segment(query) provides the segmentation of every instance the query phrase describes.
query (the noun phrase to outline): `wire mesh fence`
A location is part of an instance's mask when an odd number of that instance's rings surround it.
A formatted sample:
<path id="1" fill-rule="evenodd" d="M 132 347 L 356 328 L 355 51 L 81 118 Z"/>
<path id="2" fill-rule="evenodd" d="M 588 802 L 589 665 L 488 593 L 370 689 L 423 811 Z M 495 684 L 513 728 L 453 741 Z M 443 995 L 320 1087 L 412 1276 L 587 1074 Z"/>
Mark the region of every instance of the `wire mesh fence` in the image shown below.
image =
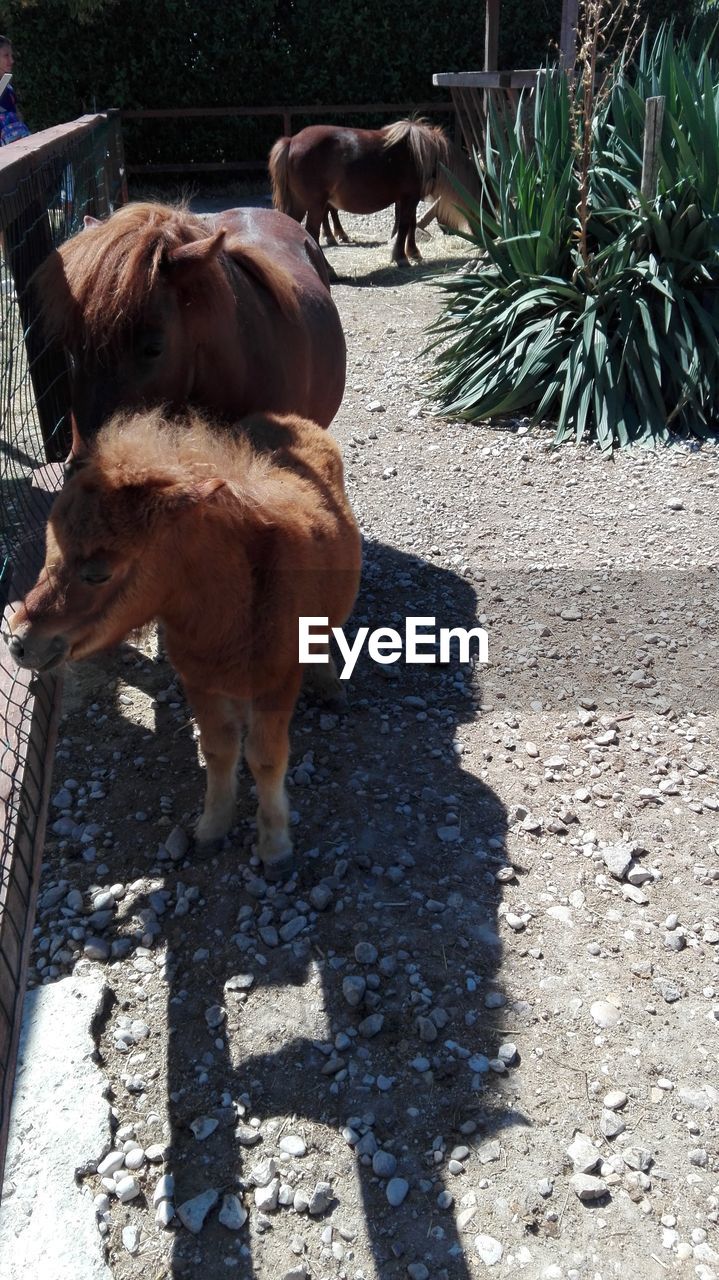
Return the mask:
<path id="1" fill-rule="evenodd" d="M 43 528 L 52 497 L 62 482 L 61 461 L 68 451 L 70 386 L 64 350 L 44 340 L 41 318 L 42 302 L 32 284 L 33 273 L 48 254 L 82 226 L 84 214 L 102 217 L 127 198 L 119 115 L 111 113 L 86 117 L 0 149 L 0 596 L 5 620 L 36 575 L 43 556 Z M 5 1150 L 22 1000 L 35 908 L 59 699 L 59 681 L 50 673 L 38 676 L 14 669 L 2 644 L 0 654 L 0 1183 Z"/>

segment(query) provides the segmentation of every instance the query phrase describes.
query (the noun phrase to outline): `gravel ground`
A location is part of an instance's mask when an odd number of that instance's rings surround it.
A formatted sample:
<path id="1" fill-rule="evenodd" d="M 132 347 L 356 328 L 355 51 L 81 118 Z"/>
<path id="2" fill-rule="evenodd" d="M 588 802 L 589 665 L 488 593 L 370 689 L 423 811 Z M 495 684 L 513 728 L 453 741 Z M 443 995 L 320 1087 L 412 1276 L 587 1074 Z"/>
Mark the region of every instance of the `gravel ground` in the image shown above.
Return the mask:
<path id="1" fill-rule="evenodd" d="M 253 804 L 244 777 L 236 832 L 221 855 L 205 862 L 192 855 L 185 835 L 202 793 L 193 728 L 181 693 L 152 643 L 79 666 L 68 678 L 38 919 L 32 983 L 97 966 L 108 986 L 96 1043 L 117 1123 L 114 1152 L 88 1152 L 98 1169 L 85 1177 L 116 1280 L 235 1275 L 263 1280 L 465 1280 L 486 1273 L 560 1280 L 719 1275 L 719 1150 L 717 1146 L 719 995 L 716 516 L 717 448 L 676 447 L 603 459 L 589 448 L 548 451 L 550 433 L 519 422 L 466 426 L 433 420 L 422 397 L 424 331 L 439 303 L 428 270 L 462 261 L 464 243 L 435 234 L 423 243 L 428 269 L 387 269 L 389 215 L 346 221 L 359 243 L 330 251 L 349 348 L 348 394 L 334 427 L 367 549 L 362 592 L 351 626 L 400 626 L 406 615 L 435 616 L 438 626 L 486 626 L 490 664 L 376 665 L 363 655 L 352 676 L 348 716 L 303 701 L 295 717 L 290 785 L 300 872 L 284 887 L 267 886 L 251 856 Z"/>

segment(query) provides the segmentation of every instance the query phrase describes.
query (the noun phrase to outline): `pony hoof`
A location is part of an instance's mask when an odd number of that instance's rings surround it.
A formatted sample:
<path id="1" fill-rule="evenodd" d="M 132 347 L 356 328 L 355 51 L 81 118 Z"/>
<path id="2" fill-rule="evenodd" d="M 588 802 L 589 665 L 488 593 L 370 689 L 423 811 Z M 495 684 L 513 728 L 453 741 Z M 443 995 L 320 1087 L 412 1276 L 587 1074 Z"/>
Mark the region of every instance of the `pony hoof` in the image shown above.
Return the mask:
<path id="1" fill-rule="evenodd" d="M 194 834 L 196 847 L 201 847 L 205 845 L 222 844 L 232 825 L 233 814 L 229 814 L 225 817 L 220 814 L 215 816 L 211 814 L 203 814 L 197 821 Z M 234 801 L 232 807 L 234 812 Z"/>
<path id="2" fill-rule="evenodd" d="M 401 269 L 407 268 L 411 265 L 406 257 L 404 258 L 394 259 L 394 265 Z"/>
<path id="3" fill-rule="evenodd" d="M 195 860 L 203 861 L 208 860 L 218 855 L 223 851 L 226 840 L 225 836 L 212 839 L 201 840 L 196 837 L 194 843 L 194 854 Z"/>
<path id="4" fill-rule="evenodd" d="M 290 852 L 283 857 L 270 862 L 263 863 L 263 874 L 266 881 L 273 883 L 282 883 L 291 878 L 297 868 L 296 859 L 294 853 Z"/>

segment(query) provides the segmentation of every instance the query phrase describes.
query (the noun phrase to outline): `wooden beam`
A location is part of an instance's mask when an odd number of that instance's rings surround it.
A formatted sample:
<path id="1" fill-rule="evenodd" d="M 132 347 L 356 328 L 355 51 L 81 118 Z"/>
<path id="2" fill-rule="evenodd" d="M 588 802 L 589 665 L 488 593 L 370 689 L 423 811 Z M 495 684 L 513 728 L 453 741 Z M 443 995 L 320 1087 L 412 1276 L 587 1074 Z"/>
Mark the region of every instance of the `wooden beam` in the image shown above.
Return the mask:
<path id="1" fill-rule="evenodd" d="M 560 66 L 570 71 L 574 66 L 577 54 L 576 50 L 579 0 L 563 0 L 560 35 Z"/>
<path id="2" fill-rule="evenodd" d="M 665 106 L 665 96 L 654 96 L 646 99 L 645 108 L 645 126 L 643 144 L 643 155 L 641 181 L 641 195 L 647 202 L 653 200 L 656 194 L 657 178 L 659 168 L 661 135 Z"/>
<path id="3" fill-rule="evenodd" d="M 485 0 L 485 58 L 484 71 L 496 71 L 498 67 L 499 31 L 500 0 Z"/>
<path id="4" fill-rule="evenodd" d="M 473 71 L 434 73 L 433 82 L 436 86 L 450 88 L 472 88 L 495 89 L 509 87 L 514 73 L 509 71 Z M 521 72 L 520 74 L 533 75 L 536 80 L 537 72 Z"/>

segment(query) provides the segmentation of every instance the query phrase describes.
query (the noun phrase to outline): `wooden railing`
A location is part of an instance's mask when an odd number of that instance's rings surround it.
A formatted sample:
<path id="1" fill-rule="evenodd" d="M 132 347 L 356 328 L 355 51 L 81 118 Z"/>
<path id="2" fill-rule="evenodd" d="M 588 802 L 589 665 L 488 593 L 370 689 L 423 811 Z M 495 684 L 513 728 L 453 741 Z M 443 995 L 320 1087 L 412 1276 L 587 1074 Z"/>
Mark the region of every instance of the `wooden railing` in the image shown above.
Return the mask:
<path id="1" fill-rule="evenodd" d="M 53 495 L 62 482 L 61 460 L 68 450 L 69 385 L 64 351 L 43 336 L 37 295 L 30 283 L 33 273 L 52 250 L 82 225 L 83 214 L 106 215 L 126 198 L 119 115 L 110 112 L 88 116 L 22 139 L 0 149 L 0 529 L 0 602 L 6 617 L 34 580 L 43 559 L 44 524 Z M 27 975 L 59 709 L 60 680 L 53 672 L 38 675 L 15 668 L 4 645 L 0 645 L 0 1186 L 7 1136 L 24 989 Z"/>
<path id="2" fill-rule="evenodd" d="M 282 134 L 289 137 L 293 131 L 293 118 L 310 118 L 364 116 L 379 114 L 401 118 L 410 114 L 454 114 L 454 104 L 446 102 L 341 104 L 309 105 L 274 105 L 258 107 L 209 107 L 128 109 L 121 112 L 121 120 L 198 119 L 275 117 L 279 121 Z M 128 164 L 128 174 L 154 174 L 182 172 L 258 172 L 266 168 L 266 157 L 256 159 L 229 161 L 168 162 L 148 164 Z"/>

